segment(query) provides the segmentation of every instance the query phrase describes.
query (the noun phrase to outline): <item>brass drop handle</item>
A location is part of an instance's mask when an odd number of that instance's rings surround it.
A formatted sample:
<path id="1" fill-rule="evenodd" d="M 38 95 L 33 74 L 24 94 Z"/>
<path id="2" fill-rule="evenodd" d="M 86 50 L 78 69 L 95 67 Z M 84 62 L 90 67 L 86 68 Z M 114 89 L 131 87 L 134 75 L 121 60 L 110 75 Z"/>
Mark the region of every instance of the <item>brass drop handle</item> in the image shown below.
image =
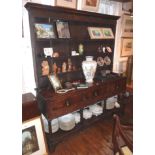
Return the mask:
<path id="1" fill-rule="evenodd" d="M 65 103 L 67 107 L 71 105 L 68 99 Z"/>

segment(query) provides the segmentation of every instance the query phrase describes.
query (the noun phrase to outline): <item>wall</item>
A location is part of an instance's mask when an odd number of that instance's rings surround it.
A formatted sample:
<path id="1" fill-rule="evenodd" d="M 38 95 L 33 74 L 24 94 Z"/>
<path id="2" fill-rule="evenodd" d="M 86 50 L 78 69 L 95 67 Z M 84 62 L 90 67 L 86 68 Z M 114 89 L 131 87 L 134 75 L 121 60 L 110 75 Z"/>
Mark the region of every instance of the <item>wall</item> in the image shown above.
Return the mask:
<path id="1" fill-rule="evenodd" d="M 30 37 L 29 27 L 28 14 L 27 10 L 23 7 L 23 11 L 22 13 L 23 15 L 23 28 L 24 32 L 22 40 L 22 45 L 23 49 L 22 58 L 22 93 L 32 92 L 34 95 L 36 94 L 34 88 L 36 87 L 34 77 L 33 67 L 32 54 L 31 46 Z M 113 70 L 117 72 L 120 71 L 124 71 L 125 67 L 126 69 L 126 64 L 127 58 L 120 58 L 121 44 L 121 35 L 120 37 L 121 31 L 121 22 L 122 18 L 121 18 L 117 21 L 116 34 L 115 48 L 114 55 L 114 63 Z M 100 3 L 98 11 L 100 13 L 113 15 L 120 16 L 124 13 L 122 10 L 122 3 L 105 0 L 100 0 Z M 50 5 L 54 5 L 54 0 L 23 0 L 23 6 L 24 6 L 25 3 L 29 1 L 37 3 L 40 3 Z M 81 10 L 81 4 L 82 0 L 78 0 L 78 4 L 77 6 L 78 10 Z M 132 6 L 130 5 L 132 4 L 127 4 L 126 7 L 126 9 Z"/>

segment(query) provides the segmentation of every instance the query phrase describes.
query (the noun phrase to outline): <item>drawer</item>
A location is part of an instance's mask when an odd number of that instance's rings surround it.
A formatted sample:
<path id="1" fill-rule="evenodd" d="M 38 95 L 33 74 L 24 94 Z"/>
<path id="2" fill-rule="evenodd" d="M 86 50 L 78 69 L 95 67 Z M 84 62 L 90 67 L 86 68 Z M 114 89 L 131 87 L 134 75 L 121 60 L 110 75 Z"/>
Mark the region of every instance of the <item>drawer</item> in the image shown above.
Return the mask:
<path id="1" fill-rule="evenodd" d="M 122 79 L 118 79 L 111 81 L 107 81 L 105 84 L 104 82 L 97 85 L 95 85 L 87 89 L 76 90 L 65 94 L 56 94 L 52 96 L 50 97 L 52 98 L 47 99 L 45 105 L 45 110 L 48 118 L 51 119 L 67 114 L 90 105 L 102 100 L 120 93 L 124 91 L 125 91 L 126 83 L 126 79 L 124 78 L 120 78 Z"/>
<path id="2" fill-rule="evenodd" d="M 49 119 L 58 117 L 62 115 L 64 115 L 71 112 L 75 111 L 81 108 L 81 100 L 79 96 L 80 95 L 73 95 L 75 96 L 70 96 L 62 98 L 60 98 L 56 100 L 51 100 L 51 101 L 47 103 L 46 108 L 47 114 L 49 117 Z"/>

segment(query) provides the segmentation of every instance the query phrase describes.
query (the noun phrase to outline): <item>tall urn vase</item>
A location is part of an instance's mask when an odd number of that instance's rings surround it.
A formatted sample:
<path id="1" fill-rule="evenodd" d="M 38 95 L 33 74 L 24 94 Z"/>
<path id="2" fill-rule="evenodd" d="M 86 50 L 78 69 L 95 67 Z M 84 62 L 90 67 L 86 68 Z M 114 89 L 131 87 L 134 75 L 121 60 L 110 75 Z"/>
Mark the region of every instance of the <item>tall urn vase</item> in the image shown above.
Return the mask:
<path id="1" fill-rule="evenodd" d="M 93 79 L 95 75 L 97 64 L 97 62 L 93 60 L 93 56 L 86 56 L 86 60 L 82 62 L 82 67 L 85 78 L 87 83 L 93 83 Z"/>

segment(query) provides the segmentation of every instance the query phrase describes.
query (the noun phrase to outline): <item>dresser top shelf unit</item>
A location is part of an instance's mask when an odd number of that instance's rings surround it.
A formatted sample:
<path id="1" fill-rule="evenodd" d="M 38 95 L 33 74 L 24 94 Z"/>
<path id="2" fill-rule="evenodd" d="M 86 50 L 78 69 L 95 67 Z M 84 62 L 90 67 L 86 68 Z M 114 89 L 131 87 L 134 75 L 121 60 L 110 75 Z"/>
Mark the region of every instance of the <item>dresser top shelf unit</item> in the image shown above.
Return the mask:
<path id="1" fill-rule="evenodd" d="M 78 68 L 81 67 L 81 61 L 85 60 L 85 56 L 89 55 L 94 56 L 94 61 L 99 56 L 103 55 L 104 58 L 107 55 L 104 53 L 99 53 L 97 48 L 104 46 L 108 46 L 113 50 L 108 55 L 111 60 L 111 64 L 108 66 L 104 66 L 103 69 L 112 70 L 113 62 L 114 49 L 115 39 L 115 35 L 117 19 L 119 19 L 119 16 L 115 16 L 102 14 L 91 12 L 72 9 L 53 6 L 37 4 L 35 3 L 28 3 L 24 6 L 27 8 L 29 15 L 29 19 L 31 36 L 31 40 L 33 59 L 34 70 L 36 86 L 40 89 L 44 88 L 48 88 L 50 84 L 48 78 L 42 78 L 41 73 L 41 59 L 48 60 L 44 56 L 43 49 L 47 47 L 52 47 L 54 52 L 59 52 L 60 57 L 56 58 L 49 59 L 50 67 L 50 71 L 52 70 L 51 67 L 52 63 L 56 63 L 61 69 L 63 61 L 67 61 L 68 58 L 71 58 L 73 63 L 77 67 L 80 74 L 75 74 L 71 72 L 66 74 L 60 74 L 58 75 L 61 80 L 63 78 L 63 82 L 73 79 L 73 80 L 84 79 L 83 70 Z M 98 27 L 111 28 L 114 35 L 114 39 L 90 39 L 89 33 L 88 31 L 88 27 Z M 53 28 L 55 33 L 55 38 L 37 38 L 35 31 L 35 23 L 53 24 Z M 61 21 L 68 22 L 69 30 L 70 34 L 70 38 L 60 38 L 57 31 L 56 24 L 57 21 Z M 83 55 L 75 58 L 71 56 L 71 51 L 76 50 L 78 53 L 78 46 L 82 43 L 84 47 L 84 51 Z M 43 57 L 40 57 L 41 54 Z M 99 71 L 97 68 L 97 72 Z M 97 67 L 100 68 L 102 67 Z"/>
<path id="2" fill-rule="evenodd" d="M 79 16 L 83 16 L 81 17 L 81 21 L 83 19 L 82 17 L 85 16 L 93 18 L 95 17 L 111 20 L 116 20 L 120 17 L 119 16 L 115 16 L 103 14 L 92 12 L 85 11 L 79 10 L 68 8 L 60 7 L 56 6 L 44 5 L 35 3 L 31 3 L 30 2 L 26 3 L 25 7 L 30 11 L 34 10 L 39 11 L 45 11 L 45 13 L 41 15 L 35 17 L 50 17 L 50 11 L 53 18 L 58 16 L 57 15 L 53 16 L 53 11 L 56 14 L 60 14 L 64 17 L 62 19 L 64 20 L 65 17 L 64 14 L 68 14 L 69 16 L 69 13 L 72 17 L 76 17 L 76 15 Z M 76 18 L 74 18 L 72 19 L 69 20 L 74 20 L 76 21 Z M 79 17 L 78 19 L 77 21 L 79 21 Z M 89 22 L 91 22 L 90 20 Z M 101 22 L 100 20 L 99 22 Z M 56 19 L 57 21 L 57 18 Z"/>

